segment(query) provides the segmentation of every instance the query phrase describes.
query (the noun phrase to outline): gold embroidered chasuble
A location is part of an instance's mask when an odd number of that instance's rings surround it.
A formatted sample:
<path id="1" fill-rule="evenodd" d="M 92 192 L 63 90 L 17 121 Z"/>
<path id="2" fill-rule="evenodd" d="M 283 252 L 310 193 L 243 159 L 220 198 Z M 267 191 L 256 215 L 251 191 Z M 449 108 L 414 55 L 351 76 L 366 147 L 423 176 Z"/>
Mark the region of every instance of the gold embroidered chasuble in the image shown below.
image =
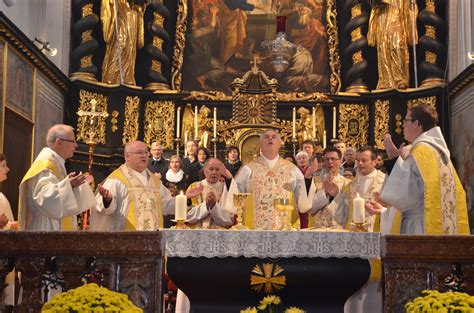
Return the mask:
<path id="1" fill-rule="evenodd" d="M 163 227 L 163 215 L 161 205 L 161 197 L 160 192 L 161 180 L 147 169 L 145 170 L 149 178 L 147 185 L 143 184 L 135 172 L 124 164 L 111 174 L 107 179 L 117 179 L 127 186 L 129 203 L 126 212 L 122 212 L 125 218 L 123 230 L 128 231 L 141 230 L 155 230 Z"/>
<path id="2" fill-rule="evenodd" d="M 251 194 L 248 204 L 245 209 L 244 218 L 244 224 L 251 229 L 277 230 L 282 228 L 282 222 L 281 213 L 274 206 L 274 199 L 279 198 L 287 198 L 292 199 L 294 207 L 292 221 L 294 221 L 297 214 L 297 209 L 294 200 L 294 193 L 284 188 L 291 184 L 290 178 L 291 178 L 290 172 L 295 168 L 294 164 L 280 157 L 276 164 L 270 169 L 263 157 L 260 157 L 246 165 L 251 169 L 251 176 L 248 189 Z"/>
<path id="3" fill-rule="evenodd" d="M 315 213 L 309 221 L 308 227 L 323 228 L 344 228 L 337 223 L 333 215 L 327 206 Z M 334 183 L 338 186 L 339 189 L 342 189 L 352 181 L 340 175 L 333 178 Z M 326 176 L 314 176 L 314 183 L 316 187 L 316 192 L 322 189 L 323 182 Z"/>
<path id="4" fill-rule="evenodd" d="M 466 195 L 461 183 L 451 161 L 445 163 L 436 149 L 428 144 L 422 142 L 412 147 L 410 153 L 413 157 L 417 165 L 423 180 L 424 186 L 424 234 L 437 235 L 451 235 L 470 234 L 467 210 Z"/>
<path id="5" fill-rule="evenodd" d="M 201 185 L 203 186 L 203 190 L 200 196 L 192 198 L 192 205 L 195 206 L 204 202 L 207 196 L 211 191 L 215 194 L 217 199 L 217 203 L 221 202 L 221 198 L 224 191 L 225 186 L 225 182 L 220 181 L 213 185 L 211 185 L 204 180 L 203 181 L 193 182 L 187 189 L 193 189 L 198 187 Z M 191 228 L 206 229 L 224 229 L 224 227 L 215 224 L 211 214 L 210 214 L 196 224 L 191 225 L 190 224 Z"/>

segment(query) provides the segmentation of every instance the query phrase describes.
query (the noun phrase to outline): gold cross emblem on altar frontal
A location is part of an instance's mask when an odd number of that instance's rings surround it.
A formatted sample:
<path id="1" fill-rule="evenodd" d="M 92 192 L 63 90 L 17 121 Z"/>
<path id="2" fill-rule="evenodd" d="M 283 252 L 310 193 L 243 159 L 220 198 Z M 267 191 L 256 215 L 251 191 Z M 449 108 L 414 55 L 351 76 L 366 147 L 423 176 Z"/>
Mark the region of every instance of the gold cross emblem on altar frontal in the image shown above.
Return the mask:
<path id="1" fill-rule="evenodd" d="M 282 289 L 286 286 L 286 275 L 279 275 L 285 270 L 277 264 L 265 263 L 260 265 L 259 264 L 255 265 L 250 276 L 250 282 L 251 288 L 258 292 L 262 291 L 267 294 L 269 294 Z"/>

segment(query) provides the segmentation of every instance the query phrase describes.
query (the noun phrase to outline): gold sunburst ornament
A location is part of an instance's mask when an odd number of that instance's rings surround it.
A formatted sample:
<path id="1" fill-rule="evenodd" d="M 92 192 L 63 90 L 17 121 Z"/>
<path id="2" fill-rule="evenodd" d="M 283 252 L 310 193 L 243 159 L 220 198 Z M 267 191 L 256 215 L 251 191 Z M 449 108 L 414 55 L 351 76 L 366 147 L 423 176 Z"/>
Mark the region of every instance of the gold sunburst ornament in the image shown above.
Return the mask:
<path id="1" fill-rule="evenodd" d="M 267 294 L 269 294 L 282 289 L 286 286 L 286 275 L 279 275 L 285 270 L 277 264 L 265 263 L 260 265 L 259 264 L 255 265 L 250 276 L 250 282 L 251 288 L 258 292 L 262 291 Z"/>

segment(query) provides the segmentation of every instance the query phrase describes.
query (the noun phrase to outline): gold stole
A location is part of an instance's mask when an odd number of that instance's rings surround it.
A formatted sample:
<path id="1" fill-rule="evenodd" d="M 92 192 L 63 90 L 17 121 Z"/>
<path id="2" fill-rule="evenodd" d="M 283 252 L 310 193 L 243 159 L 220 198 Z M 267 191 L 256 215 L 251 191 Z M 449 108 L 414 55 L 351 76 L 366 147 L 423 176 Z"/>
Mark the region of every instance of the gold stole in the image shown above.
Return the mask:
<path id="1" fill-rule="evenodd" d="M 413 157 L 420 171 L 424 184 L 424 234 L 431 235 L 466 235 L 470 234 L 468 220 L 466 199 L 466 195 L 451 161 L 446 166 L 436 149 L 427 144 L 421 143 L 412 147 L 410 153 Z"/>
<path id="2" fill-rule="evenodd" d="M 325 228 L 341 228 L 339 224 L 335 220 L 330 211 L 325 207 L 313 215 L 313 217 L 309 219 L 308 227 Z M 341 190 L 350 183 L 350 180 L 340 175 L 336 177 L 335 176 L 334 181 Z M 322 190 L 322 185 L 324 180 L 326 176 L 314 176 L 314 183 L 316 187 L 316 191 Z"/>
<path id="3" fill-rule="evenodd" d="M 108 178 L 117 179 L 127 187 L 129 198 L 127 217 L 126 223 L 124 227 L 124 231 L 149 230 L 155 230 L 158 228 L 163 228 L 163 217 L 161 205 L 160 185 L 161 183 L 160 179 L 148 170 L 147 171 L 149 178 L 147 186 L 143 186 L 142 182 L 136 177 L 132 170 L 125 165 L 121 165 L 118 169 L 111 173 Z"/>
<path id="4" fill-rule="evenodd" d="M 281 158 L 279 158 L 276 164 L 270 169 L 262 156 L 248 164 L 251 170 L 251 176 L 248 190 L 251 194 L 248 200 L 245 208 L 243 221 L 245 225 L 251 229 L 277 230 L 282 228 L 281 212 L 274 208 L 274 198 L 290 198 L 295 209 L 292 213 L 292 223 L 298 219 L 296 204 L 293 193 L 285 189 L 284 186 L 289 183 L 290 173 L 293 169 L 295 165 Z"/>
<path id="5" fill-rule="evenodd" d="M 207 184 L 202 184 L 204 188 L 202 194 L 198 196 L 191 199 L 193 207 L 205 202 L 208 192 L 213 192 L 216 196 L 218 204 L 220 200 L 224 189 L 225 182 L 219 182 L 214 186 L 210 186 Z M 193 229 L 207 229 L 212 228 L 225 229 L 227 228 L 219 226 L 213 224 L 212 218 L 210 214 L 199 222 L 193 225 L 188 225 Z M 193 189 L 199 187 L 201 184 L 201 181 L 199 181 L 191 184 L 187 189 Z"/>
<path id="6" fill-rule="evenodd" d="M 53 159 L 48 159 L 46 160 L 38 160 L 34 162 L 23 178 L 20 184 L 20 190 L 24 188 L 23 185 L 30 179 L 34 177 L 43 171 L 49 171 L 53 173 L 60 181 L 67 177 L 66 173 L 60 170 L 57 166 Z M 25 205 L 22 204 L 23 200 L 21 196 L 19 198 L 19 202 L 18 222 L 21 228 L 26 229 L 29 225 L 31 218 L 31 213 L 28 207 L 28 199 L 26 196 L 24 200 L 26 201 Z M 70 231 L 77 230 L 77 224 L 75 216 L 66 216 L 61 219 L 61 230 L 66 231 Z M 24 207 L 26 212 L 21 212 L 21 207 Z M 25 225 L 27 227 L 22 227 L 21 225 Z"/>

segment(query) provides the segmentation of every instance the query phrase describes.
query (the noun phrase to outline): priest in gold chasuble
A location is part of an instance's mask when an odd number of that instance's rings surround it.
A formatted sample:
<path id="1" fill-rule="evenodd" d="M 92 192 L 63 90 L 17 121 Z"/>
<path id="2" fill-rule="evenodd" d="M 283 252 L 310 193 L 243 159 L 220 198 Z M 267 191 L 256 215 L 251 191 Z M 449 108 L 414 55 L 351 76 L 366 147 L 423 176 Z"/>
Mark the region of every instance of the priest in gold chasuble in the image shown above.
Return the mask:
<path id="1" fill-rule="evenodd" d="M 304 178 L 301 172 L 294 164 L 279 157 L 278 153 L 281 146 L 281 138 L 278 132 L 272 129 L 263 132 L 260 136 L 261 155 L 255 160 L 246 165 L 242 166 L 235 179 L 240 192 L 246 192 L 251 193 L 249 200 L 249 205 L 245 208 L 244 219 L 244 224 L 251 229 L 274 230 L 281 229 L 283 225 L 282 221 L 281 214 L 274 206 L 274 199 L 279 198 L 297 199 L 305 190 Z"/>
<path id="2" fill-rule="evenodd" d="M 384 202 L 394 206 L 402 212 L 402 218 L 401 233 L 413 235 L 427 234 L 432 235 L 469 235 L 469 230 L 466 199 L 466 194 L 450 159 L 450 153 L 439 127 L 437 127 L 438 117 L 436 110 L 430 105 L 420 105 L 409 109 L 404 120 L 404 136 L 406 140 L 412 143 L 407 156 L 403 146 L 397 149 L 393 143 L 389 134 L 385 139 L 384 144 L 390 157 L 399 156 L 395 165 L 390 175 L 387 179 L 381 191 L 380 198 Z"/>
<path id="3" fill-rule="evenodd" d="M 233 224 L 233 218 L 236 211 L 233 205 L 232 194 L 238 191 L 236 183 L 232 178 L 232 174 L 227 170 L 222 162 L 215 158 L 210 158 L 206 163 L 203 169 L 205 177 L 205 179 L 191 184 L 188 188 L 187 195 L 192 201 L 192 207 L 187 216 L 187 223 L 193 227 L 203 229 L 216 229 L 228 227 Z M 225 180 L 221 181 L 222 176 Z"/>
<path id="4" fill-rule="evenodd" d="M 175 200 L 171 195 L 168 189 L 161 184 L 160 178 L 152 173 L 147 169 L 148 157 L 149 154 L 147 145 L 140 141 L 133 141 L 126 145 L 124 151 L 125 163 L 111 174 L 99 188 L 105 196 L 99 194 L 96 196 L 98 204 L 92 212 L 91 221 L 91 230 L 110 231 L 125 231 L 148 230 L 155 230 L 163 227 L 163 215 L 174 214 L 175 204 Z"/>

